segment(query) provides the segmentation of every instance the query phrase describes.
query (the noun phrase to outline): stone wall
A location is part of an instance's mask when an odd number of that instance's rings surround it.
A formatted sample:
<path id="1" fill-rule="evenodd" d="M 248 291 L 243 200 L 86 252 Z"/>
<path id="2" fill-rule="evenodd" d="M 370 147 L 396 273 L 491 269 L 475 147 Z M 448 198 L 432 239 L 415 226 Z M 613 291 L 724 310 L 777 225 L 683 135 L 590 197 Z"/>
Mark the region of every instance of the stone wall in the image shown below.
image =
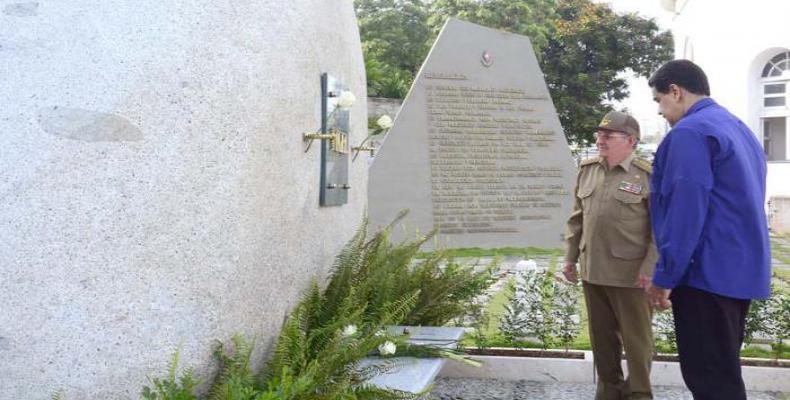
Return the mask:
<path id="1" fill-rule="evenodd" d="M 785 234 L 790 234 L 790 196 L 774 196 L 776 197 L 771 197 L 769 205 L 769 224 L 772 231 L 776 233 Z"/>
<path id="2" fill-rule="evenodd" d="M 226 341 L 238 332 L 257 339 L 256 363 L 261 363 L 287 313 L 312 277 L 324 275 L 333 258 L 360 223 L 366 197 L 367 165 L 360 159 L 351 165 L 349 203 L 338 207 L 318 207 L 320 145 L 316 143 L 306 152 L 300 134 L 320 128 L 320 73 L 328 72 L 345 81 L 358 100 L 352 110 L 352 146 L 366 137 L 365 80 L 358 31 L 351 0 L 245 1 L 76 0 L 67 2 L 41 1 L 0 4 L 0 58 L 4 67 L 0 87 L 0 287 L 0 399 L 45 399 L 60 388 L 68 399 L 136 399 L 147 377 L 163 376 L 173 351 L 181 346 L 181 363 L 204 375 L 212 369 L 211 348 L 213 339 Z"/>
<path id="3" fill-rule="evenodd" d="M 377 118 L 383 115 L 387 115 L 394 120 L 401 107 L 402 101 L 398 99 L 384 98 L 368 98 L 367 104 L 368 110 L 368 115 L 372 118 Z"/>

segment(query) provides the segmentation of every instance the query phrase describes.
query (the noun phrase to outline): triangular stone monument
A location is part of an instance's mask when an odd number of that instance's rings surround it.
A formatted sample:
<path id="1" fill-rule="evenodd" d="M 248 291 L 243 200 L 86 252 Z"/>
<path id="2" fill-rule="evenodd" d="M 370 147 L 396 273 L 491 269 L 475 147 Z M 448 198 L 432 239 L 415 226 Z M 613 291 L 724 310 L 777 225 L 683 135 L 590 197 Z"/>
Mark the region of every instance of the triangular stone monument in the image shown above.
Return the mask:
<path id="1" fill-rule="evenodd" d="M 409 215 L 393 231 L 394 240 L 404 239 L 439 228 L 439 247 L 561 247 L 565 221 L 569 215 L 576 171 L 569 148 L 529 39 L 520 35 L 507 33 L 451 18 L 442 29 L 371 166 L 368 198 L 371 223 L 375 227 L 387 225 L 401 209 L 410 209 Z"/>

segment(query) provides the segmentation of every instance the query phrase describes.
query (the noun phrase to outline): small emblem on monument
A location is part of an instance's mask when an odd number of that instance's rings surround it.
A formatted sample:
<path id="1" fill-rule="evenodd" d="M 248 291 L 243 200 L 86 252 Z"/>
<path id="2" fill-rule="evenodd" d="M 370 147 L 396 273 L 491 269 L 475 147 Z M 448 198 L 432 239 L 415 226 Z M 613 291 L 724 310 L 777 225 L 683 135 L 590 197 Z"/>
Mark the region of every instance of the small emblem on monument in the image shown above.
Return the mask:
<path id="1" fill-rule="evenodd" d="M 490 67 L 493 63 L 493 58 L 491 54 L 488 50 L 485 50 L 482 54 L 481 59 L 481 63 L 486 67 Z"/>

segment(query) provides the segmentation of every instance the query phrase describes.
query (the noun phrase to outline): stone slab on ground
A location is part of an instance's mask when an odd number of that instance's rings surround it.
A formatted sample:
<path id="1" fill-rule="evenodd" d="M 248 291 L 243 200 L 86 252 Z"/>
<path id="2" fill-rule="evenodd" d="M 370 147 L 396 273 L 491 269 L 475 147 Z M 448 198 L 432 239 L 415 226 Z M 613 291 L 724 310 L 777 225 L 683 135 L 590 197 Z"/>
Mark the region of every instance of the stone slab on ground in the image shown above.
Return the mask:
<path id="1" fill-rule="evenodd" d="M 595 383 L 544 382 L 522 380 L 518 381 L 508 381 L 493 379 L 448 378 L 438 378 L 435 383 L 433 391 L 426 396 L 426 400 L 588 400 L 594 397 Z M 693 400 L 691 394 L 683 387 L 654 386 L 654 400 Z M 747 396 L 751 400 L 790 400 L 790 394 L 778 392 L 764 392 L 750 391 Z"/>

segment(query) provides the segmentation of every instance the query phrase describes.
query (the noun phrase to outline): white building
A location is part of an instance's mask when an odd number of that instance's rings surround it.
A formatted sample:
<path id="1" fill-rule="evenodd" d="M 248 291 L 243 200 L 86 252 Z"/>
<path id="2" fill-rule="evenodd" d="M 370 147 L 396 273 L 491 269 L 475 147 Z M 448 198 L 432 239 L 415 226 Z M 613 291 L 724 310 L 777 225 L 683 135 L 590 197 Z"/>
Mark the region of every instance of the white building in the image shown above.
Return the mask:
<path id="1" fill-rule="evenodd" d="M 790 104 L 790 25 L 787 20 L 790 15 L 790 0 L 755 0 L 750 2 L 711 0 L 660 0 L 661 6 L 673 15 L 669 24 L 675 40 L 676 58 L 689 59 L 701 66 L 708 76 L 713 98 L 743 120 L 753 131 L 763 144 L 768 162 L 767 197 L 776 201 L 783 196 L 790 196 Z"/>

